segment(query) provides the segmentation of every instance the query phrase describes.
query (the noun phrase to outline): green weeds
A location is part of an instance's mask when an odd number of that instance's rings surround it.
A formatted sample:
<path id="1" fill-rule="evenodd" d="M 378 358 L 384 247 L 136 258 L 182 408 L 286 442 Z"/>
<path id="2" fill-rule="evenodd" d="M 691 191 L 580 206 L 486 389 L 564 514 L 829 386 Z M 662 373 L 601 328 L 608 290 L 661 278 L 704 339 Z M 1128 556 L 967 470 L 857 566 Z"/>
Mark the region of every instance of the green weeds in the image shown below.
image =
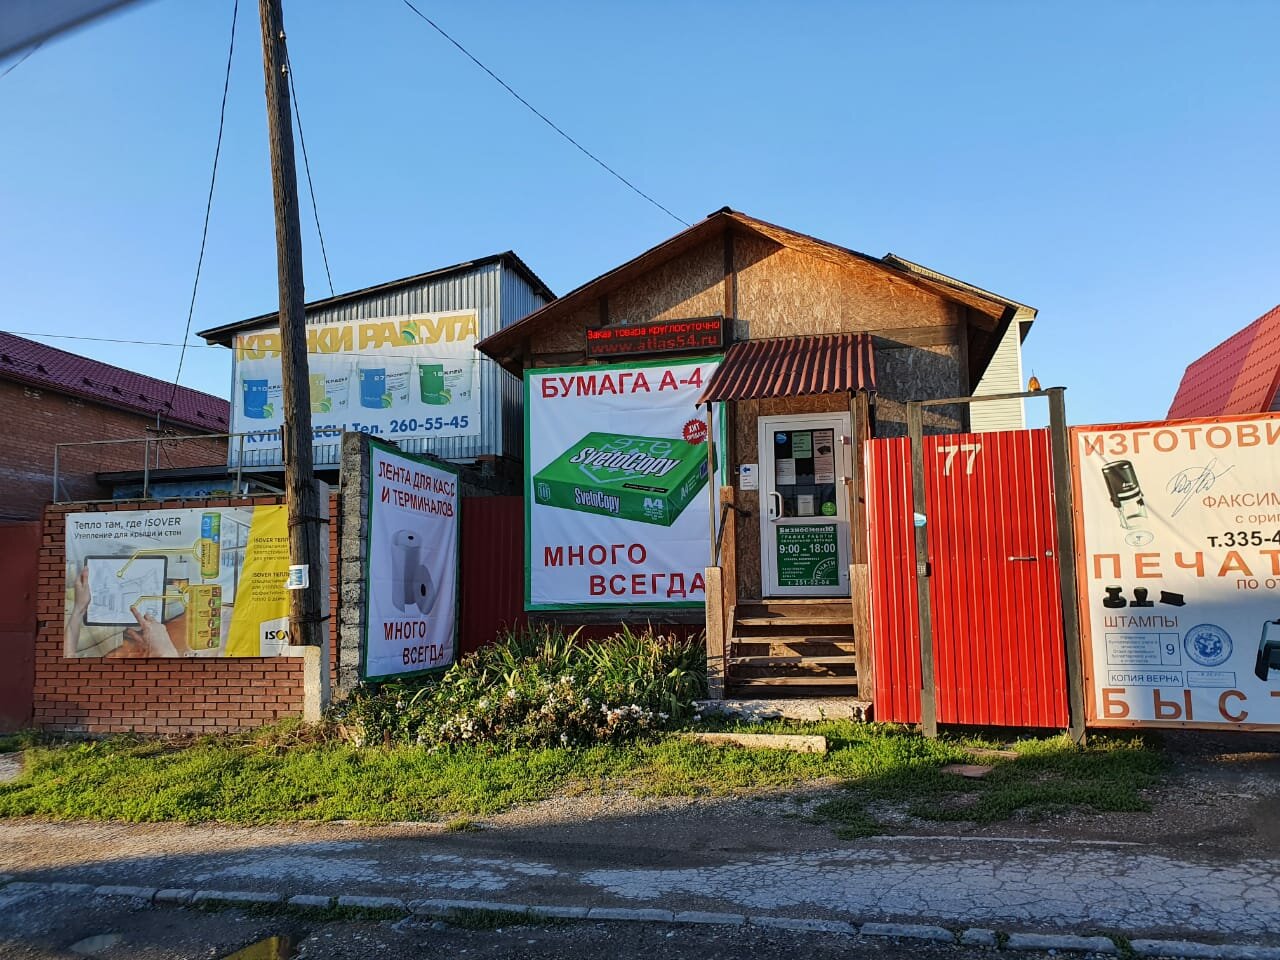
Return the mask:
<path id="1" fill-rule="evenodd" d="M 614 745 L 502 748 L 489 744 L 458 746 L 444 752 L 403 745 L 361 747 L 286 727 L 227 738 L 210 737 L 179 743 L 121 737 L 92 742 L 39 745 L 27 749 L 25 771 L 17 780 L 0 786 L 0 816 L 37 816 L 66 819 L 213 821 L 259 824 L 304 820 L 435 821 L 456 832 L 476 828 L 475 819 L 553 797 L 627 790 L 639 796 L 719 797 L 827 789 L 813 814 L 849 838 L 884 832 L 886 810 L 927 820 L 994 822 L 1017 816 L 1038 818 L 1066 808 L 1135 812 L 1148 809 L 1142 791 L 1158 781 L 1165 759 L 1140 739 L 1094 737 L 1087 747 L 1077 747 L 1064 737 L 1024 740 L 1012 745 L 1017 758 L 993 761 L 994 770 L 984 779 L 970 780 L 942 772 L 945 763 L 971 761 L 975 740 L 927 740 L 903 728 L 834 721 L 809 725 L 765 724 L 744 729 L 823 734 L 829 739 L 827 755 L 705 746 L 673 735 Z"/>
<path id="2" fill-rule="evenodd" d="M 646 631 L 634 632 L 624 626 L 614 636 L 595 642 L 579 641 L 577 634 L 545 627 L 511 633 L 465 658 L 442 674 L 414 684 L 396 683 L 358 691 L 334 711 L 334 717 L 357 743 L 397 742 L 443 749 L 461 745 L 492 744 L 508 747 L 551 747 L 619 743 L 680 724 L 693 716 L 693 701 L 705 692 L 705 657 L 702 644 Z"/>

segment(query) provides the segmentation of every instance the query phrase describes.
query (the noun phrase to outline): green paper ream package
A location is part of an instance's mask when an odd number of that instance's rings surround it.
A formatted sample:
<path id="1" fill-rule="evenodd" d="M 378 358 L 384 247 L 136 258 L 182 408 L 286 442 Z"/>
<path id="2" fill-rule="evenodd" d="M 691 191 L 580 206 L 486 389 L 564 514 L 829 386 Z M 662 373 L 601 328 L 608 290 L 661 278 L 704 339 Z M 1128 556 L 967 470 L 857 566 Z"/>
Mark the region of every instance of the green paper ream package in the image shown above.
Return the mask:
<path id="1" fill-rule="evenodd" d="M 533 477 L 535 501 L 544 505 L 656 524 L 670 527 L 707 481 L 707 452 L 704 444 L 692 445 L 681 439 L 592 432 L 580 439 Z"/>

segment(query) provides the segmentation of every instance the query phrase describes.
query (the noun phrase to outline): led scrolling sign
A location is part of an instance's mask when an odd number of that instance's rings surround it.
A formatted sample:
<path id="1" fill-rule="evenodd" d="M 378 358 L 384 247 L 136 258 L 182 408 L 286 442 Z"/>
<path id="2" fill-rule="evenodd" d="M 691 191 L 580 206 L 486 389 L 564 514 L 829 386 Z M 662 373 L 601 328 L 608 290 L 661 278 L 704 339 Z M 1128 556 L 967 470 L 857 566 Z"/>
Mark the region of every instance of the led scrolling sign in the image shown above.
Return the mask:
<path id="1" fill-rule="evenodd" d="M 586 353 L 589 360 L 612 357 L 691 352 L 722 349 L 726 345 L 729 320 L 723 317 L 704 317 L 639 324 L 607 326 L 586 331 Z"/>

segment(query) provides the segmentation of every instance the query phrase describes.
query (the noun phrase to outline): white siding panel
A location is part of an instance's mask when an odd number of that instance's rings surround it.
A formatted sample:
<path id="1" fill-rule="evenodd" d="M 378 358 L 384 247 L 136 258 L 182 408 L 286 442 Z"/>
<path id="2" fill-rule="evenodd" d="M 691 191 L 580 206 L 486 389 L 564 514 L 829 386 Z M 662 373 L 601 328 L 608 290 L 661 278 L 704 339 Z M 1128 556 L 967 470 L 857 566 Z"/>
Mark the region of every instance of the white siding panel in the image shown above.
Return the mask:
<path id="1" fill-rule="evenodd" d="M 1009 326 L 992 360 L 974 392 L 976 396 L 1024 391 L 1021 350 L 1020 324 L 1016 318 Z M 975 403 L 971 405 L 970 423 L 972 432 L 988 432 L 1026 428 L 1024 401 L 1019 399 Z"/>

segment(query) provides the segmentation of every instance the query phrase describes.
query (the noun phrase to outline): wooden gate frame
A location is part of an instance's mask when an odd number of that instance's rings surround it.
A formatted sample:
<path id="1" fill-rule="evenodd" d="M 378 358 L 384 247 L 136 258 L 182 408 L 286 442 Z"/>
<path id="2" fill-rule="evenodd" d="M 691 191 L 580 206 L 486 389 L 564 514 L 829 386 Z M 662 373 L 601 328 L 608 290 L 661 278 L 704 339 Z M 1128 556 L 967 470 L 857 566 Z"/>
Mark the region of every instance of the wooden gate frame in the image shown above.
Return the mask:
<path id="1" fill-rule="evenodd" d="M 1069 735 L 1074 742 L 1081 743 L 1085 740 L 1085 710 L 1076 570 L 1076 551 L 1069 444 L 1065 416 L 1064 387 L 1050 387 L 1043 390 L 907 402 L 906 410 L 912 469 L 913 511 L 917 514 L 925 514 L 925 479 L 923 457 L 923 408 L 990 401 L 1047 397 L 1050 411 L 1051 461 L 1059 555 L 1059 568 L 1067 681 Z M 927 526 L 918 526 L 914 528 L 916 552 L 921 681 L 921 722 L 925 737 L 936 738 L 938 733 L 931 601 L 928 578 L 932 575 L 928 557 Z"/>

